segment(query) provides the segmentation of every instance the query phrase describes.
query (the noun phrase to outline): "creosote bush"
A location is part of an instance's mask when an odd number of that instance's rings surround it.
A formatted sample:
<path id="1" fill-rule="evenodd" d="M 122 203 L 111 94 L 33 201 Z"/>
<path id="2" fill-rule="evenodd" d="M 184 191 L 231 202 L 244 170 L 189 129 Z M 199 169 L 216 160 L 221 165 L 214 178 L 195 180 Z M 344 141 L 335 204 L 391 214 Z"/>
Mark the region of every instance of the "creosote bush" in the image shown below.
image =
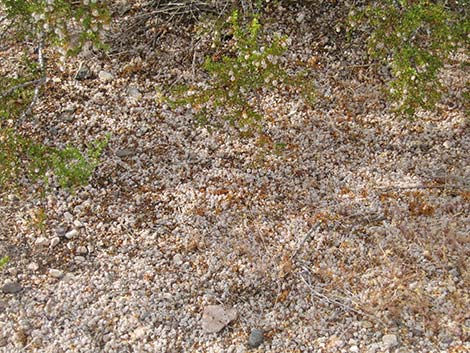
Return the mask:
<path id="1" fill-rule="evenodd" d="M 238 12 L 234 11 L 229 18 L 230 28 L 233 45 L 231 52 L 221 55 L 206 56 L 203 68 L 209 76 L 209 81 L 203 85 L 197 86 L 182 85 L 173 90 L 172 95 L 169 101 L 173 106 L 190 105 L 197 113 L 198 118 L 203 121 L 207 121 L 209 115 L 220 110 L 225 118 L 237 128 L 248 133 L 250 128 L 259 127 L 262 116 L 256 107 L 257 96 L 262 90 L 275 89 L 283 85 L 290 85 L 300 88 L 309 102 L 313 100 L 314 91 L 312 85 L 301 76 L 292 77 L 282 68 L 281 59 L 287 48 L 288 38 L 284 36 L 275 36 L 271 43 L 263 45 L 261 41 L 261 25 L 259 21 L 259 16 L 255 15 L 246 28 L 242 28 Z"/>
<path id="2" fill-rule="evenodd" d="M 70 145 L 62 149 L 46 146 L 40 143 L 36 142 L 31 138 L 25 138 L 9 127 L 0 129 L 0 186 L 14 186 L 19 179 L 24 178 L 33 181 L 43 180 L 46 184 L 50 181 L 47 176 L 49 172 L 53 172 L 60 186 L 66 188 L 72 188 L 84 185 L 88 182 L 95 168 L 98 166 L 101 154 L 108 142 L 109 136 L 102 139 L 91 142 L 85 152 L 81 152 L 78 148 Z"/>
<path id="3" fill-rule="evenodd" d="M 444 90 L 438 78 L 438 74 L 453 51 L 459 46 L 459 42 L 468 40 L 468 17 L 460 16 L 445 6 L 445 2 L 424 0 L 411 1 L 403 0 L 396 1 L 390 0 L 374 1 L 362 11 L 351 14 L 350 24 L 353 29 L 361 29 L 371 34 L 367 38 L 369 54 L 391 68 L 393 77 L 388 84 L 390 97 L 395 104 L 395 111 L 412 118 L 418 109 L 433 110 Z"/>
<path id="4" fill-rule="evenodd" d="M 77 148 L 70 145 L 62 149 L 43 145 L 34 137 L 27 137 L 22 133 L 23 129 L 22 124 L 32 115 L 34 106 L 39 97 L 41 88 L 47 78 L 47 61 L 43 58 L 45 48 L 50 47 L 60 54 L 61 60 L 66 60 L 67 56 L 76 54 L 87 41 L 96 47 L 104 47 L 102 40 L 103 32 L 109 20 L 108 12 L 102 1 L 86 0 L 75 2 L 63 0 L 40 0 L 36 1 L 16 0 L 0 0 L 0 9 L 6 16 L 7 23 L 3 29 L 13 35 L 15 40 L 33 44 L 36 48 L 35 54 L 25 52 L 22 62 L 18 62 L 15 72 L 0 78 L 0 187 L 14 187 L 19 180 L 37 181 L 41 179 L 48 182 L 50 173 L 54 174 L 61 187 L 73 188 L 85 184 L 98 164 L 100 155 L 107 143 L 108 137 L 90 143 L 87 151 L 82 152 Z"/>
<path id="5" fill-rule="evenodd" d="M 66 0 L 38 0 L 34 1 L 18 0 L 0 0 L 0 5 L 3 5 L 8 18 L 12 21 L 14 29 L 20 39 L 39 40 L 47 44 L 56 46 L 62 54 L 76 54 L 87 41 L 98 47 L 103 47 L 103 32 L 109 22 L 109 14 L 107 8 L 101 0 L 70 1 Z"/>

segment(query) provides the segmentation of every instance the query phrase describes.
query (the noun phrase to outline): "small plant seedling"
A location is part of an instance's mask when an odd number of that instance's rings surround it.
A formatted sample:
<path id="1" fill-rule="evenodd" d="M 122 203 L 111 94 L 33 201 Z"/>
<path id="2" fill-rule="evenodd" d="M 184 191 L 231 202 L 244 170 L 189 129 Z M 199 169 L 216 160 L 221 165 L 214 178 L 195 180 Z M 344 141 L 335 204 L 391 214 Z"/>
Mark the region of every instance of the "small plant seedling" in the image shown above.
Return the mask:
<path id="1" fill-rule="evenodd" d="M 2 256 L 4 257 L 0 258 L 0 271 L 9 261 L 10 260 L 8 256 Z"/>

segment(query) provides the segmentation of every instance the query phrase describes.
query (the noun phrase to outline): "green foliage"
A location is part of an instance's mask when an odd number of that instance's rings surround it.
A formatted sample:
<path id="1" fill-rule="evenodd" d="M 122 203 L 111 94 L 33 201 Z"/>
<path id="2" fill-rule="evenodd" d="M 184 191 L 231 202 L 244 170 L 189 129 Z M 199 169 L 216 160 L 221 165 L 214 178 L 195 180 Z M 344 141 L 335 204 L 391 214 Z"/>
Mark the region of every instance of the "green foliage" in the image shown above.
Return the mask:
<path id="1" fill-rule="evenodd" d="M 255 102 L 260 91 L 266 89 L 275 89 L 280 85 L 293 85 L 302 89 L 308 99 L 313 99 L 313 87 L 301 77 L 290 77 L 280 64 L 280 59 L 287 47 L 287 37 L 276 36 L 271 43 L 265 45 L 261 44 L 261 25 L 256 14 L 246 28 L 241 28 L 238 12 L 234 11 L 229 19 L 230 30 L 233 42 L 233 46 L 229 52 L 222 55 L 215 55 L 206 57 L 203 68 L 210 78 L 206 86 L 200 87 L 180 86 L 173 90 L 173 98 L 168 101 L 174 106 L 178 106 L 190 104 L 197 112 L 197 117 L 203 122 L 208 120 L 208 115 L 219 110 L 223 111 L 224 117 L 241 130 L 258 126 L 262 116 L 257 110 Z"/>
<path id="2" fill-rule="evenodd" d="M 99 160 L 102 150 L 107 145 L 108 138 L 92 142 L 85 152 L 69 145 L 62 149 L 50 147 L 37 142 L 35 137 L 27 137 L 20 133 L 22 121 L 31 110 L 37 98 L 41 83 L 45 82 L 46 68 L 41 56 L 43 52 L 38 52 L 38 61 L 32 61 L 26 52 L 22 61 L 18 63 L 15 72 L 5 77 L 0 77 L 0 186 L 15 186 L 20 179 L 27 178 L 33 181 L 43 180 L 48 183 L 47 173 L 51 172 L 55 175 L 59 184 L 63 187 L 72 188 L 87 183 Z M 101 0 L 86 0 L 75 2 L 64 0 L 0 0 L 0 6 L 10 21 L 16 39 L 31 41 L 39 45 L 38 51 L 47 46 L 51 46 L 59 51 L 63 60 L 67 54 L 74 54 L 80 50 L 85 42 L 90 42 L 96 47 L 104 47 L 102 40 L 103 31 L 109 20 L 108 11 Z"/>
<path id="3" fill-rule="evenodd" d="M 350 24 L 355 30 L 359 26 L 370 34 L 368 41 L 369 54 L 374 58 L 382 61 L 392 69 L 393 77 L 389 84 L 390 97 L 396 106 L 396 111 L 410 117 L 414 115 L 419 108 L 431 110 L 440 99 L 443 89 L 438 79 L 438 73 L 461 39 L 465 38 L 468 34 L 468 20 L 460 18 L 453 12 L 446 8 L 442 2 L 425 0 L 410 1 L 402 0 L 398 1 L 386 0 L 374 2 L 364 10 L 351 16 Z"/>
<path id="4" fill-rule="evenodd" d="M 48 181 L 46 175 L 48 171 L 52 171 L 57 178 L 59 183 L 62 187 L 71 188 L 80 186 L 86 184 L 99 162 L 99 158 L 108 141 L 108 137 L 91 143 L 86 152 L 81 152 L 76 147 L 68 146 L 63 149 L 49 147 L 36 142 L 32 139 L 23 137 L 12 128 L 2 128 L 0 131 L 0 186 L 11 185 L 16 185 L 18 178 L 25 177 L 33 181 L 42 179 L 47 183 Z"/>
<path id="5" fill-rule="evenodd" d="M 52 167 L 58 178 L 59 184 L 63 187 L 70 187 L 76 185 L 82 185 L 86 184 L 97 166 L 98 166 L 103 149 L 107 146 L 109 139 L 109 135 L 103 139 L 92 142 L 85 153 L 80 152 L 77 148 L 69 145 L 63 149 L 54 149 L 51 155 L 52 159 Z"/>
<path id="6" fill-rule="evenodd" d="M 107 8 L 103 5 L 102 1 L 94 0 L 85 0 L 77 2 L 73 2 L 66 0 L 38 0 L 34 1 L 22 0 L 0 0 L 0 4 L 5 8 L 7 16 L 13 21 L 15 30 L 21 38 L 36 40 L 40 40 L 47 44 L 55 45 L 64 49 L 64 52 L 75 53 L 81 48 L 84 43 L 88 41 L 92 42 L 95 46 L 102 47 L 103 43 L 102 39 L 103 31 L 109 21 L 109 14 Z M 78 28 L 78 38 L 72 41 L 72 36 Z"/>
<path id="7" fill-rule="evenodd" d="M 9 261 L 10 260 L 8 256 L 3 256 L 5 257 L 0 258 L 0 271 Z"/>

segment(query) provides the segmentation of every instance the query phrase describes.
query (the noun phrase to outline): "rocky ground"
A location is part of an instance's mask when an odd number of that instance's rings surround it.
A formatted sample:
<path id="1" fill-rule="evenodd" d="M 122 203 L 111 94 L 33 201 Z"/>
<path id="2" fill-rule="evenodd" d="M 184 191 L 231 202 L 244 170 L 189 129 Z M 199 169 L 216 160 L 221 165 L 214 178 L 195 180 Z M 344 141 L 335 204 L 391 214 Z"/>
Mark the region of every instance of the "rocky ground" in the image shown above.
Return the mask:
<path id="1" fill-rule="evenodd" d="M 470 123 L 458 98 L 469 75 L 459 65 L 465 53 L 455 58 L 441 78 L 450 88 L 437 113 L 422 113 L 416 121 L 401 120 L 389 112 L 381 91 L 383 78 L 366 61 L 357 44 L 344 41 L 344 16 L 333 3 L 321 7 L 292 5 L 274 8 L 265 29 L 290 35 L 292 44 L 285 57 L 287 66 L 294 70 L 300 64 L 311 67 L 317 90 L 317 102 L 313 107 L 291 92 L 264 92 L 259 105 L 266 118 L 262 135 L 243 137 L 229 125 L 217 128 L 198 124 L 190 108 L 171 109 L 158 96 L 176 79 L 204 81 L 204 74 L 197 69 L 211 42 L 207 35 L 196 40 L 180 28 L 169 29 L 153 41 L 137 32 L 116 42 L 109 55 L 89 52 L 68 61 L 62 68 L 49 52 L 48 68 L 51 73 L 29 129 L 42 135 L 45 143 L 61 146 L 70 141 L 78 146 L 110 132 L 111 140 L 89 185 L 74 192 L 54 188 L 43 197 L 36 196 L 39 186 L 26 183 L 17 191 L 1 190 L 0 217 L 0 254 L 8 254 L 11 260 L 0 274 L 0 352 L 466 352 L 470 351 L 469 281 L 470 183 Z M 22 50 L 10 45 L 0 52 L 2 74 L 8 74 Z M 120 23 L 132 20 L 132 11 Z"/>

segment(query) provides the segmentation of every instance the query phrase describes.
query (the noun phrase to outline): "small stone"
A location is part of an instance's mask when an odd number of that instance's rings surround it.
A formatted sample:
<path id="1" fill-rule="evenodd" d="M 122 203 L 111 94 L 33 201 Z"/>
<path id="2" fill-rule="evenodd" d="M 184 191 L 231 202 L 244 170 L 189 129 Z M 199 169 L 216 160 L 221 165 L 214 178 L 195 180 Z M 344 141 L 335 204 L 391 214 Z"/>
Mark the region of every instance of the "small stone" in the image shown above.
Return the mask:
<path id="1" fill-rule="evenodd" d="M 58 278 L 62 278 L 64 274 L 63 273 L 61 270 L 55 269 L 51 269 L 49 270 L 49 274 L 51 277 Z"/>
<path id="2" fill-rule="evenodd" d="M 71 239 L 75 237 L 79 234 L 78 230 L 74 229 L 71 230 L 65 234 L 65 236 L 67 239 Z"/>
<path id="3" fill-rule="evenodd" d="M 365 352 L 370 353 L 375 353 L 380 349 L 379 344 L 375 343 L 374 343 L 370 345 L 369 344 L 367 351 Z"/>
<path id="4" fill-rule="evenodd" d="M 76 263 L 81 264 L 85 262 L 86 261 L 85 257 L 81 256 L 75 256 L 75 258 L 74 259 Z"/>
<path id="5" fill-rule="evenodd" d="M 64 236 L 67 231 L 68 230 L 64 227 L 60 227 L 56 228 L 55 232 L 57 236 L 62 237 L 60 236 Z"/>
<path id="6" fill-rule="evenodd" d="M 181 255 L 182 254 L 175 254 L 173 258 L 173 262 L 177 265 L 181 265 L 183 263 L 183 259 Z"/>
<path id="7" fill-rule="evenodd" d="M 394 347 L 398 345 L 398 339 L 396 335 L 392 334 L 387 334 L 382 337 L 382 342 L 385 349 L 393 348 Z"/>
<path id="8" fill-rule="evenodd" d="M 108 82 L 112 80 L 113 80 L 114 76 L 110 73 L 106 71 L 103 70 L 99 72 L 98 76 L 101 81 Z"/>
<path id="9" fill-rule="evenodd" d="M 354 345 L 350 347 L 349 351 L 353 353 L 355 353 L 359 352 L 359 349 L 357 345 Z"/>
<path id="10" fill-rule="evenodd" d="M 451 142 L 447 141 L 446 140 L 443 144 L 444 147 L 446 148 L 450 148 L 451 146 Z"/>
<path id="11" fill-rule="evenodd" d="M 54 247 L 60 243 L 60 239 L 59 237 L 55 237 L 51 239 L 50 246 L 53 247 Z"/>
<path id="12" fill-rule="evenodd" d="M 50 244 L 50 240 L 44 237 L 40 237 L 35 240 L 35 246 L 39 248 L 46 247 Z"/>
<path id="13" fill-rule="evenodd" d="M 79 254 L 86 254 L 88 251 L 86 247 L 84 246 L 79 246 L 78 248 L 77 246 L 76 252 Z"/>
<path id="14" fill-rule="evenodd" d="M 2 288 L 2 292 L 6 294 L 14 294 L 19 292 L 24 288 L 17 282 L 12 282 L 5 284 Z"/>
<path id="15" fill-rule="evenodd" d="M 116 151 L 116 156 L 120 158 L 128 157 L 131 156 L 135 155 L 135 151 L 132 149 L 127 148 L 123 149 Z"/>
<path id="16" fill-rule="evenodd" d="M 73 220 L 73 215 L 69 212 L 65 212 L 63 216 L 66 221 L 68 222 L 72 222 Z"/>
<path id="17" fill-rule="evenodd" d="M 7 303 L 3 301 L 0 300 L 0 314 L 4 312 L 7 307 Z"/>
<path id="18" fill-rule="evenodd" d="M 74 220 L 73 223 L 76 228 L 83 228 L 84 226 L 82 222 L 78 220 Z"/>
<path id="19" fill-rule="evenodd" d="M 39 269 L 39 265 L 37 263 L 33 262 L 29 264 L 28 264 L 27 268 L 32 271 L 37 271 Z"/>
<path id="20" fill-rule="evenodd" d="M 139 327 L 135 329 L 133 333 L 134 339 L 139 340 L 137 339 L 141 339 L 145 336 L 146 332 L 146 328 L 144 327 Z"/>
<path id="21" fill-rule="evenodd" d="M 133 87 L 132 86 L 127 89 L 127 93 L 129 97 L 135 100 L 137 100 L 141 99 L 142 95 L 138 89 L 139 88 Z"/>
<path id="22" fill-rule="evenodd" d="M 260 346 L 264 341 L 264 331 L 259 329 L 252 329 L 249 336 L 248 341 L 248 343 L 249 347 L 254 348 L 256 348 Z"/>
<path id="23" fill-rule="evenodd" d="M 93 75 L 90 69 L 87 65 L 82 65 L 76 74 L 75 77 L 76 80 L 84 80 L 92 78 Z"/>
<path id="24" fill-rule="evenodd" d="M 210 333 L 216 333 L 220 331 L 231 322 L 236 319 L 237 315 L 236 311 L 230 308 L 226 309 L 221 305 L 209 305 L 204 308 L 202 318 L 202 327 L 205 332 Z"/>
<path id="25" fill-rule="evenodd" d="M 361 322 L 362 327 L 366 329 L 369 329 L 373 327 L 373 324 L 370 322 L 365 320 Z"/>

